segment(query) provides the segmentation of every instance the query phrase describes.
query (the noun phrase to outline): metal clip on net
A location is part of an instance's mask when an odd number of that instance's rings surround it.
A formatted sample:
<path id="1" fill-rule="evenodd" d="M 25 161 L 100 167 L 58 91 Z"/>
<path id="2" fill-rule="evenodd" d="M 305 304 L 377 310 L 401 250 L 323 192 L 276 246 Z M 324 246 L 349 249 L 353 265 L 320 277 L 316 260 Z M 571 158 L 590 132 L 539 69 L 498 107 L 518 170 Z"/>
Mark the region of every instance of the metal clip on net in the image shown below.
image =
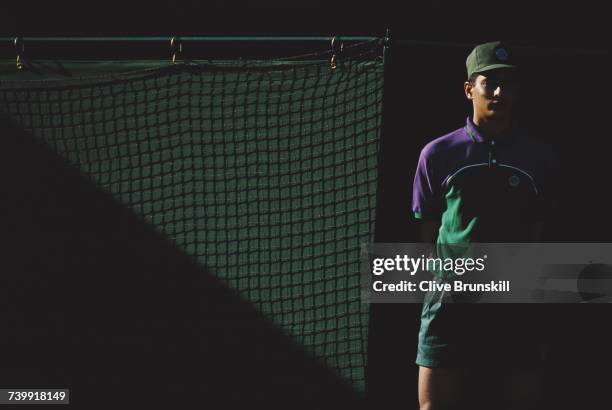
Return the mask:
<path id="1" fill-rule="evenodd" d="M 24 40 L 20 37 L 16 37 L 14 40 L 14 45 L 16 52 L 16 66 L 18 70 L 22 70 L 26 68 L 25 53 Z"/>
<path id="2" fill-rule="evenodd" d="M 178 37 L 172 37 L 170 40 L 170 45 L 172 57 L 172 64 L 176 64 L 176 61 L 181 58 L 182 50 L 182 44 L 179 39 Z"/>
<path id="3" fill-rule="evenodd" d="M 332 56 L 330 61 L 330 65 L 332 70 L 335 70 L 339 61 L 339 57 L 340 55 L 343 50 L 343 45 L 340 41 L 340 37 L 334 36 L 331 40 L 331 50 Z"/>

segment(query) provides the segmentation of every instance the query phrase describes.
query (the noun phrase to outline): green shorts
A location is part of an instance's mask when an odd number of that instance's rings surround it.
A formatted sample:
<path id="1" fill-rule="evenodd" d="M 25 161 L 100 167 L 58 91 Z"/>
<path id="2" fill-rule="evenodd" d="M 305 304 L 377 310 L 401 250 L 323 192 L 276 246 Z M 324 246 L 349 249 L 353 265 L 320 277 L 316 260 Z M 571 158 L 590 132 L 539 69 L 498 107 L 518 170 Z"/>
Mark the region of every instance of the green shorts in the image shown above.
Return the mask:
<path id="1" fill-rule="evenodd" d="M 542 315 L 538 305 L 532 304 L 443 303 L 436 299 L 436 295 L 428 295 L 422 309 L 416 364 L 426 367 L 480 367 L 493 364 L 508 367 L 539 366 L 546 354 L 547 341 L 541 325 Z"/>

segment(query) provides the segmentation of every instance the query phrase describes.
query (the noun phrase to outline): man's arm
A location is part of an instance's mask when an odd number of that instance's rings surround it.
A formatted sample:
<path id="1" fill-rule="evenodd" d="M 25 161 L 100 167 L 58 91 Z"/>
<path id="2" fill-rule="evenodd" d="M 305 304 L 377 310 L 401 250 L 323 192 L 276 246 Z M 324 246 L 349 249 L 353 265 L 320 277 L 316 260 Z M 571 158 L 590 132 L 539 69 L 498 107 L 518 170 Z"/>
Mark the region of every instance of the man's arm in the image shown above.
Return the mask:
<path id="1" fill-rule="evenodd" d="M 420 220 L 420 241 L 424 243 L 435 243 L 438 235 L 439 226 L 440 226 L 439 222 L 430 220 Z"/>
<path id="2" fill-rule="evenodd" d="M 413 211 L 420 224 L 420 242 L 434 245 L 437 240 L 440 223 L 442 205 L 440 192 L 436 192 L 435 188 L 440 185 L 435 175 L 428 152 L 424 149 L 421 153 L 417 167 L 413 187 Z M 441 368 L 430 368 L 423 366 L 419 366 L 418 387 L 418 397 L 421 410 L 451 409 L 451 404 L 456 403 L 458 396 L 458 384 L 461 380 L 457 371 L 453 369 Z"/>
<path id="3" fill-rule="evenodd" d="M 418 395 L 420 410 L 452 409 L 458 398 L 461 390 L 460 384 L 461 380 L 458 370 L 447 368 L 430 368 L 419 365 L 418 388 Z M 436 221 L 424 219 L 420 221 L 420 241 L 424 243 L 429 243 L 434 244 L 437 239 L 440 223 Z"/>

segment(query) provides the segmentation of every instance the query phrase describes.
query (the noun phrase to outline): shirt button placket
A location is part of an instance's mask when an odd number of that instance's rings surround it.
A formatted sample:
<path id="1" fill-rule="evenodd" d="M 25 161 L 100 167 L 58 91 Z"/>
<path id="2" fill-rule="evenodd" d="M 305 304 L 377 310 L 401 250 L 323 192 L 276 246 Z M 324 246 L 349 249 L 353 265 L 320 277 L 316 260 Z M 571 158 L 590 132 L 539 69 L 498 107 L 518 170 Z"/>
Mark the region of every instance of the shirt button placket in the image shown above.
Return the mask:
<path id="1" fill-rule="evenodd" d="M 495 145 L 495 141 L 493 139 L 491 142 L 490 140 L 489 157 L 489 167 L 496 165 L 497 165 L 497 160 L 495 157 L 494 149 Z"/>

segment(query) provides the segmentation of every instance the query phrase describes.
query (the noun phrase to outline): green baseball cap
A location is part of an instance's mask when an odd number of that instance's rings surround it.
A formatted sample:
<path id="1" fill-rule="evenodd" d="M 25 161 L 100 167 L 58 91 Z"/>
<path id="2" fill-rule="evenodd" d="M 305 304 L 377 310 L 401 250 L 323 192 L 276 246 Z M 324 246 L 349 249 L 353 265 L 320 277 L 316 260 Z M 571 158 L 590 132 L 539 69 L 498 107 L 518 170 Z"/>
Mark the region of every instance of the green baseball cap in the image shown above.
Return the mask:
<path id="1" fill-rule="evenodd" d="M 513 63 L 510 52 L 508 50 L 500 41 L 495 41 L 477 45 L 467 57 L 466 63 L 468 78 L 474 73 L 479 73 L 500 68 L 518 68 Z"/>

